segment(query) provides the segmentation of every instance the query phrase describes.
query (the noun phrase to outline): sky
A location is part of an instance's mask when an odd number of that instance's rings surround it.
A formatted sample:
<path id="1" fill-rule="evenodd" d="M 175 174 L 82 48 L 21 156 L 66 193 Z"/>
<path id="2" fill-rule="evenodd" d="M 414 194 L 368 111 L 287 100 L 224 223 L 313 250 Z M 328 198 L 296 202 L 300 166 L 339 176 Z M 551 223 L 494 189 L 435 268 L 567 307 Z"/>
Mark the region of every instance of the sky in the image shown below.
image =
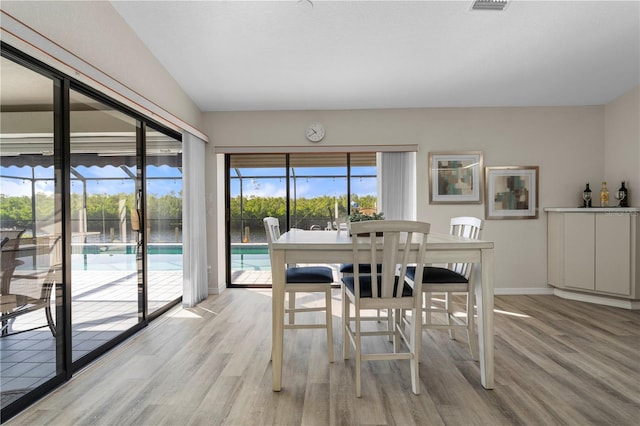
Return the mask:
<path id="1" fill-rule="evenodd" d="M 339 196 L 346 194 L 347 187 L 344 167 L 297 168 L 296 186 L 290 189 L 299 198 L 311 198 L 324 195 Z M 87 178 L 87 194 L 109 194 L 132 193 L 135 189 L 133 180 L 121 169 L 113 166 L 99 167 L 78 166 L 74 169 L 81 175 Z M 286 193 L 285 179 L 282 168 L 260 168 L 258 169 L 241 169 L 241 174 L 248 177 L 243 179 L 243 196 L 248 197 L 284 197 Z M 166 165 L 162 166 L 149 166 L 147 170 L 149 181 L 147 193 L 161 196 L 171 192 L 178 194 L 182 189 L 181 173 L 176 169 Z M 30 180 L 32 171 L 30 167 L 0 167 L 0 193 L 10 196 L 31 196 Z M 352 170 L 351 192 L 361 195 L 373 195 L 377 194 L 376 167 L 359 167 Z M 53 180 L 36 180 L 35 189 L 38 193 L 53 194 Z M 36 167 L 33 171 L 36 178 L 45 179 L 53 179 L 53 168 Z M 239 179 L 232 179 L 231 190 L 232 197 L 239 195 Z M 72 180 L 72 192 L 80 194 L 83 190 L 83 185 L 77 180 Z M 166 177 L 167 179 L 158 180 L 154 177 Z M 135 175 L 135 168 L 130 168 L 131 172 Z M 234 172 L 231 177 L 238 177 Z M 3 176 L 17 177 L 7 178 Z"/>
<path id="2" fill-rule="evenodd" d="M 79 174 L 89 179 L 87 183 L 87 194 L 109 194 L 130 193 L 135 191 L 134 181 L 121 169 L 113 166 L 99 167 L 91 167 L 79 166 L 75 168 Z M 147 171 L 147 177 L 150 182 L 147 188 L 148 194 L 163 195 L 172 192 L 178 194 L 182 189 L 181 173 L 176 169 L 165 165 L 163 166 L 148 166 Z M 10 196 L 31 196 L 31 181 L 32 171 L 31 167 L 12 167 L 0 167 L 0 193 Z M 35 193 L 53 194 L 53 168 L 34 167 L 33 172 L 36 179 L 49 179 L 47 180 L 36 180 L 35 187 Z M 77 180 L 72 180 L 72 192 L 79 193 L 83 192 L 83 185 Z M 135 175 L 135 168 L 130 168 L 131 172 Z M 158 181 L 155 177 L 167 177 Z M 17 177 L 8 179 L 6 176 Z"/>
<path id="3" fill-rule="evenodd" d="M 346 195 L 347 188 L 345 167 L 325 167 L 323 168 L 297 168 L 297 176 L 295 188 L 291 185 L 292 198 L 294 190 L 296 198 L 312 198 L 323 195 L 336 196 Z M 283 176 L 284 172 L 282 168 L 268 168 L 252 169 L 239 169 L 243 179 L 243 196 L 248 197 L 254 196 L 259 197 L 284 197 L 286 193 L 286 182 Z M 376 167 L 362 167 L 352 169 L 351 192 L 361 195 L 375 195 L 377 192 Z M 232 197 L 238 196 L 240 192 L 239 180 L 236 173 L 232 171 L 231 193 Z M 359 177 L 365 175 L 370 177 Z"/>

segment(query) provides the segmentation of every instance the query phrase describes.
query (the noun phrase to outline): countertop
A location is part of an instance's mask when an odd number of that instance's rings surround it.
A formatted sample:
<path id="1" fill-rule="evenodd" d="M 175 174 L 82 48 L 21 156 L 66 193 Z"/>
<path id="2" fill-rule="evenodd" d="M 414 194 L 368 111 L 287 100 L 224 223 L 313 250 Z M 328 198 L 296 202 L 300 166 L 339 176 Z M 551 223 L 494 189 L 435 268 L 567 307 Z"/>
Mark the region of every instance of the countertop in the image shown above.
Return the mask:
<path id="1" fill-rule="evenodd" d="M 580 207 L 549 207 L 542 209 L 546 212 L 560 212 L 583 213 L 607 213 L 611 214 L 628 213 L 640 213 L 640 207 L 601 207 L 592 207 L 588 208 Z"/>

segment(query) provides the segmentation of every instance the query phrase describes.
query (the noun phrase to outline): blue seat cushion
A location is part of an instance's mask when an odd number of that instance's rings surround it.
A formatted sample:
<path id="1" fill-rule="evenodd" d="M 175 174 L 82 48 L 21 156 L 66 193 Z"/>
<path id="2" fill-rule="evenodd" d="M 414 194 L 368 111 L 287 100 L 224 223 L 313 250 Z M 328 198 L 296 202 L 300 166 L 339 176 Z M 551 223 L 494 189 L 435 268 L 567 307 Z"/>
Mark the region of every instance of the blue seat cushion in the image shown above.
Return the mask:
<path id="1" fill-rule="evenodd" d="M 346 264 L 341 264 L 339 269 L 340 273 L 347 273 L 354 274 L 354 266 L 351 262 Z M 359 264 L 359 274 L 371 274 L 371 264 Z M 377 268 L 377 273 L 382 273 L 382 265 L 378 263 Z"/>
<path id="2" fill-rule="evenodd" d="M 462 275 L 447 268 L 426 266 L 423 271 L 423 283 L 443 284 L 450 283 L 468 283 L 468 279 Z M 408 267 L 406 275 L 412 280 L 415 278 L 416 267 Z"/>
<path id="3" fill-rule="evenodd" d="M 333 275 L 332 271 L 329 267 L 319 266 L 312 266 L 308 267 L 294 267 L 286 269 L 286 283 L 333 283 Z"/>
<path id="4" fill-rule="evenodd" d="M 360 298 L 372 298 L 372 279 L 370 275 L 364 275 L 359 277 L 360 279 Z M 355 277 L 349 276 L 342 278 L 343 282 L 350 291 L 355 295 Z M 402 297 L 412 297 L 412 289 L 409 284 L 405 282 L 403 288 Z M 394 286 L 394 295 L 397 291 L 398 287 L 398 277 L 396 276 L 396 280 Z M 381 281 L 379 278 L 377 281 L 378 290 L 378 294 L 382 293 L 381 292 Z"/>

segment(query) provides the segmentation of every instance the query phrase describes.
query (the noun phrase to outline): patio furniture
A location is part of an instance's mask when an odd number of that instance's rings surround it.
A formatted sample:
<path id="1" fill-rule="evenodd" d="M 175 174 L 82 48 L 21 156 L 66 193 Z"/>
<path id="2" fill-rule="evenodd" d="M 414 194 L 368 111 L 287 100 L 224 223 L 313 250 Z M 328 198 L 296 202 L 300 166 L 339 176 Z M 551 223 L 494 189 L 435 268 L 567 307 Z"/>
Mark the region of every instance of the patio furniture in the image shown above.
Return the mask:
<path id="1" fill-rule="evenodd" d="M 6 243 L 2 249 L 2 276 L 1 311 L 2 337 L 34 330 L 48 326 L 53 336 L 56 337 L 56 328 L 51 309 L 51 300 L 52 290 L 60 280 L 61 268 L 61 235 L 49 239 L 48 250 L 50 262 L 47 271 L 43 272 L 35 271 L 31 273 L 16 273 L 15 267 L 24 263 L 16 257 L 20 251 L 20 237 Z M 10 331 L 12 324 L 15 319 L 25 314 L 44 309 L 47 324 L 15 332 Z"/>

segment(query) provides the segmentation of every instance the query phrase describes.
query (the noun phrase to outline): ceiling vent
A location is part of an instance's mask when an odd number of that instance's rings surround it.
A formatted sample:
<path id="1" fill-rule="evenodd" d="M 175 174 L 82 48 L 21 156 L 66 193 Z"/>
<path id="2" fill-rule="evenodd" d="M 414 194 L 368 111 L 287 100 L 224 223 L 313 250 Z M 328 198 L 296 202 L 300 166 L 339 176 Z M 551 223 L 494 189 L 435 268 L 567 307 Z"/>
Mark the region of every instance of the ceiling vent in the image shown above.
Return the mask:
<path id="1" fill-rule="evenodd" d="M 495 10 L 499 11 L 504 10 L 507 4 L 507 0 L 475 0 L 472 7 L 473 10 Z"/>

